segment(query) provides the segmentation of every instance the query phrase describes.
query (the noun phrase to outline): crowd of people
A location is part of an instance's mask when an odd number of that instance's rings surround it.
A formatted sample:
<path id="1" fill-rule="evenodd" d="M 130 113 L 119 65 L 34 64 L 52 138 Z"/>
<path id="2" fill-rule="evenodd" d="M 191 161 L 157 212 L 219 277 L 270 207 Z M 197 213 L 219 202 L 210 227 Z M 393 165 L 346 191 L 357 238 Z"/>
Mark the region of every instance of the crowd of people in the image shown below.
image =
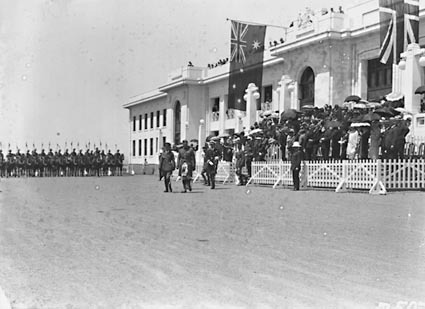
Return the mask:
<path id="1" fill-rule="evenodd" d="M 25 153 L 21 153 L 19 149 L 14 153 L 10 149 L 6 155 L 0 148 L 0 177 L 41 177 L 78 176 L 122 176 L 124 156 L 118 149 L 114 154 L 109 150 L 106 152 L 97 148 L 94 150 L 86 149 L 84 153 L 82 149 L 77 152 L 74 148 L 70 153 L 67 148 L 63 153 L 60 149 L 56 151 L 50 149 L 47 153 L 43 148 L 40 153 L 35 149 L 31 151 L 29 150 Z"/>
<path id="2" fill-rule="evenodd" d="M 248 130 L 228 136 L 208 136 L 203 147 L 203 168 L 201 174 L 204 180 L 204 184 L 215 188 L 215 177 L 219 161 L 234 162 L 239 185 L 244 185 L 251 176 L 252 161 L 267 161 L 271 147 L 280 149 L 280 158 L 284 161 L 291 161 L 296 174 L 300 160 L 344 160 L 367 159 L 404 159 L 405 139 L 410 130 L 411 118 L 403 108 L 404 104 L 402 99 L 398 101 L 377 103 L 362 102 L 359 98 L 354 97 L 353 101 L 349 100 L 341 106 L 333 106 L 326 105 L 322 108 L 311 106 L 304 106 L 300 111 L 288 110 L 279 115 L 277 112 L 264 112 L 261 121 L 256 123 Z M 194 154 L 198 146 L 190 145 L 185 141 L 182 147 L 172 149 L 170 144 L 165 152 L 175 152 L 178 157 L 175 168 L 179 169 L 179 176 L 185 177 L 184 192 L 191 191 L 190 180 L 196 165 Z M 169 181 L 164 185 L 170 190 Z"/>

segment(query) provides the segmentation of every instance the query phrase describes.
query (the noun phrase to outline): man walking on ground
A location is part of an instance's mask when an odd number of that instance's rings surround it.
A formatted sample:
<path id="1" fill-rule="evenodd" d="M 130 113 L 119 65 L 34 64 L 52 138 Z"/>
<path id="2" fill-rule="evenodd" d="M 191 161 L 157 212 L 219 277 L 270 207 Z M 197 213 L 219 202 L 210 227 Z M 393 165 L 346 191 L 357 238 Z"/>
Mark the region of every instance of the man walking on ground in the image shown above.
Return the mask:
<path id="1" fill-rule="evenodd" d="M 164 148 L 164 150 L 160 158 L 159 169 L 161 174 L 164 179 L 165 191 L 163 192 L 172 192 L 171 181 L 171 176 L 175 168 L 175 164 L 174 155 L 171 150 L 171 144 L 169 143 L 165 143 Z"/>
<path id="2" fill-rule="evenodd" d="M 192 173 L 196 166 L 195 153 L 193 149 L 188 145 L 188 141 L 184 139 L 183 143 L 183 147 L 179 150 L 178 159 L 179 176 L 181 176 L 183 184 L 183 189 L 182 193 L 186 193 L 187 190 L 192 191 L 191 182 L 192 177 Z"/>
<path id="3" fill-rule="evenodd" d="M 301 167 L 301 163 L 303 159 L 303 154 L 300 143 L 298 142 L 294 142 L 292 146 L 291 163 L 291 168 L 293 179 L 294 189 L 292 190 L 298 191 L 300 186 L 300 180 L 299 175 Z"/>

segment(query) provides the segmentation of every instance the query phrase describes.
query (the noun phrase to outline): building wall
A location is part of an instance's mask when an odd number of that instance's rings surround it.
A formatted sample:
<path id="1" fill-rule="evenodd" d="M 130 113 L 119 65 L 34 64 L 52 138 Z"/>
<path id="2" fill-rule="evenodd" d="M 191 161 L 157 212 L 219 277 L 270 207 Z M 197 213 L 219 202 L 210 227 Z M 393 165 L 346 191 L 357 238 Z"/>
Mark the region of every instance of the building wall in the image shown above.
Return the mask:
<path id="1" fill-rule="evenodd" d="M 317 23 L 306 29 L 292 29 L 287 39 L 293 39 L 293 43 L 287 43 L 267 51 L 266 58 L 270 60 L 270 53 L 284 61 L 263 68 L 263 86 L 272 85 L 273 91 L 272 110 L 277 110 L 280 103 L 287 108 L 300 108 L 299 82 L 305 69 L 311 67 L 315 75 L 315 106 L 342 104 L 346 96 L 355 94 L 367 99 L 367 85 L 368 61 L 379 56 L 380 41 L 378 0 L 370 0 L 354 5 L 346 10 L 346 14 L 332 14 L 317 17 Z M 148 139 L 163 136 L 174 145 L 174 114 L 176 101 L 181 101 L 181 140 L 199 139 L 199 128 L 203 138 L 212 132 L 225 133 L 230 129 L 238 130 L 250 125 L 243 113 L 239 113 L 241 122 L 236 114 L 230 120 L 226 115 L 227 107 L 228 79 L 226 75 L 230 66 L 227 64 L 210 70 L 205 68 L 183 68 L 169 74 L 168 83 L 159 90 L 167 96 L 160 99 L 146 100 L 142 103 L 130 107 L 130 140 Z M 132 124 L 133 114 L 138 119 L 138 115 L 153 112 L 160 110 L 162 115 L 163 108 L 167 108 L 167 126 L 144 130 L 144 122 L 141 131 L 132 132 Z M 132 163 L 143 163 L 145 158 L 150 163 L 157 163 L 158 155 L 155 148 L 154 154 L 145 156 L 143 149 L 142 156 L 138 156 L 137 141 L 136 146 L 136 156 L 131 158 Z M 421 12 L 420 33 L 420 45 L 425 46 L 425 12 Z M 291 91 L 287 85 L 284 92 L 278 92 L 282 76 L 287 76 L 294 86 Z M 213 122 L 212 103 L 214 98 L 219 98 L 219 117 Z M 322 35 L 322 39 L 315 39 L 315 34 Z M 281 93 L 285 93 L 286 99 L 282 102 Z M 420 78 L 425 85 L 423 72 Z M 200 119 L 206 120 L 200 127 Z"/>
<path id="2" fill-rule="evenodd" d="M 157 163 L 158 161 L 159 150 L 162 143 L 162 136 L 165 136 L 168 140 L 171 135 L 172 123 L 170 116 L 170 106 L 167 102 L 166 98 L 161 98 L 142 104 L 137 105 L 131 108 L 129 114 L 130 142 L 130 149 L 129 164 L 143 164 L 146 158 L 148 163 Z M 167 108 L 167 122 L 165 128 L 163 125 L 163 110 Z M 160 125 L 158 128 L 156 124 L 157 115 L 156 112 L 160 110 Z M 150 154 L 150 138 L 153 138 L 153 155 Z M 150 112 L 154 112 L 153 124 L 153 128 L 151 128 L 150 121 L 151 123 Z M 145 120 L 144 116 L 147 112 L 148 116 L 148 125 L 146 130 L 145 128 Z M 136 151 L 135 156 L 133 156 L 133 140 L 136 140 Z M 136 116 L 136 130 L 133 132 L 133 116 Z M 142 125 L 141 130 L 139 130 L 139 115 L 142 115 Z M 142 152 L 139 156 L 139 140 L 142 140 Z M 147 139 L 147 155 L 145 155 L 145 147 L 144 140 Z M 158 150 L 156 147 L 156 140 L 158 137 Z"/>

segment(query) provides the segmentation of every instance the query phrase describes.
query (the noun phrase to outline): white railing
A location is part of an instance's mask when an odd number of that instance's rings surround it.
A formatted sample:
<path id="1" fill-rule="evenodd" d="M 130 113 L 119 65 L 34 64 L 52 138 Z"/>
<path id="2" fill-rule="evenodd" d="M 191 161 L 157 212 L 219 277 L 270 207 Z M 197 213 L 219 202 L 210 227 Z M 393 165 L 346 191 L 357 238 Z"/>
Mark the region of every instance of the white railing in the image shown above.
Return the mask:
<path id="1" fill-rule="evenodd" d="M 368 190 L 372 194 L 374 193 L 385 194 L 387 189 L 410 189 L 417 190 L 425 188 L 425 159 L 402 159 L 398 160 L 356 160 L 350 161 L 346 160 L 342 161 L 304 161 L 300 174 L 301 182 L 301 187 L 333 188 L 336 192 L 340 192 L 350 189 Z M 273 161 L 269 162 L 252 162 L 252 176 L 247 184 L 257 184 L 272 185 L 274 189 L 279 185 L 292 185 L 292 174 L 290 168 L 291 162 Z"/>

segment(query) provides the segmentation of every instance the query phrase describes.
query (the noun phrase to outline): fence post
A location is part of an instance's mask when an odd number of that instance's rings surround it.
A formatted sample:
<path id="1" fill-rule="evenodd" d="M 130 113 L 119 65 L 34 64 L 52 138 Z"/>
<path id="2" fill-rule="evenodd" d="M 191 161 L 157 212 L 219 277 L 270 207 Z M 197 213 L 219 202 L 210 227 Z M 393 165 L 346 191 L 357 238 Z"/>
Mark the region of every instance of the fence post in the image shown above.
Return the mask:
<path id="1" fill-rule="evenodd" d="M 369 190 L 369 194 L 371 194 L 378 195 L 376 194 L 384 195 L 387 193 L 386 189 L 382 181 L 382 163 L 380 159 L 379 159 L 374 162 L 377 164 L 376 171 L 377 174 L 376 179 L 373 184 L 371 189 Z"/>
<path id="2" fill-rule="evenodd" d="M 301 188 L 305 189 L 306 187 L 307 189 L 308 183 L 308 166 L 306 162 L 304 160 L 303 163 L 303 171 L 301 183 Z"/>
<path id="3" fill-rule="evenodd" d="M 336 193 L 345 192 L 347 191 L 346 181 L 348 180 L 348 173 L 347 168 L 348 170 L 348 165 L 347 160 L 342 160 L 342 178 L 340 182 L 335 190 Z"/>

